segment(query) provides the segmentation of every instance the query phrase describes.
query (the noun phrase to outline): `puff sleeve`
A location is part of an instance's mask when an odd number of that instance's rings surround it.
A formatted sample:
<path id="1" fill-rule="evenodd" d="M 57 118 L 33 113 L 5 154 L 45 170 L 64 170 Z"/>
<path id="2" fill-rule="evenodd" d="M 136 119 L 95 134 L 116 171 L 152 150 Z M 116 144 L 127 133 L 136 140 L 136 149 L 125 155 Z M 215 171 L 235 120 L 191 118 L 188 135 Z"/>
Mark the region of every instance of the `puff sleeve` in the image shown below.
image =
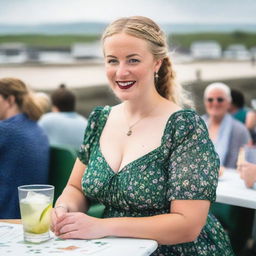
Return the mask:
<path id="1" fill-rule="evenodd" d="M 219 162 L 219 158 L 209 137 L 207 128 L 203 120 L 193 111 L 186 111 L 176 117 L 173 123 L 172 145 L 173 149 L 170 154 L 168 169 L 168 183 L 167 197 L 169 201 L 176 200 L 204 200 L 215 201 L 218 178 Z"/>
<path id="2" fill-rule="evenodd" d="M 91 151 L 94 146 L 96 141 L 97 141 L 97 133 L 99 125 L 100 118 L 103 107 L 97 106 L 99 107 L 94 108 L 93 110 L 89 116 L 88 120 L 88 124 L 85 130 L 83 142 L 78 153 L 78 157 L 82 163 L 83 162 L 86 166 L 88 164 L 90 156 Z"/>

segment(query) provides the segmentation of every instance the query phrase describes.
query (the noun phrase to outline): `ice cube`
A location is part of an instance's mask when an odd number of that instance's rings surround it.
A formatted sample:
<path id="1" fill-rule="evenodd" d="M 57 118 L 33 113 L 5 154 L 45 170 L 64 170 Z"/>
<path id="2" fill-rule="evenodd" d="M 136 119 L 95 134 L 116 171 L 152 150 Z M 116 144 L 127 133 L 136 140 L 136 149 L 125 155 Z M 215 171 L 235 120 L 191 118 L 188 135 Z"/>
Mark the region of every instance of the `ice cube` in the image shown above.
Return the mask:
<path id="1" fill-rule="evenodd" d="M 50 197 L 48 197 L 45 195 L 37 192 L 31 191 L 30 190 L 27 194 L 26 198 L 22 199 L 21 201 L 24 203 L 29 203 L 29 204 L 33 203 L 33 204 L 35 203 L 46 204 L 50 202 Z"/>

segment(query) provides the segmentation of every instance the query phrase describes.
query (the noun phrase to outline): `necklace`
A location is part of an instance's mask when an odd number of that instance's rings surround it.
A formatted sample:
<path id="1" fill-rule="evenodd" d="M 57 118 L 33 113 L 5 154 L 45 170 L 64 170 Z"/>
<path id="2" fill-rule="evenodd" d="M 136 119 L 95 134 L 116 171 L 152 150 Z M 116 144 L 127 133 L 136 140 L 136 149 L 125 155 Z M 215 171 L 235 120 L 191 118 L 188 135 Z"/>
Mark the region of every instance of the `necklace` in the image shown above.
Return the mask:
<path id="1" fill-rule="evenodd" d="M 138 120 L 133 124 L 128 127 L 128 130 L 126 134 L 127 136 L 131 136 L 132 134 L 132 128 L 143 119 L 147 116 L 145 116 L 143 117 L 142 118 Z"/>
<path id="2" fill-rule="evenodd" d="M 137 125 L 140 121 L 147 117 L 153 112 L 154 108 L 148 113 L 148 114 L 139 119 L 134 123 L 133 124 L 128 126 L 128 130 L 126 134 L 127 136 L 131 136 L 133 132 L 132 129 L 133 127 Z"/>

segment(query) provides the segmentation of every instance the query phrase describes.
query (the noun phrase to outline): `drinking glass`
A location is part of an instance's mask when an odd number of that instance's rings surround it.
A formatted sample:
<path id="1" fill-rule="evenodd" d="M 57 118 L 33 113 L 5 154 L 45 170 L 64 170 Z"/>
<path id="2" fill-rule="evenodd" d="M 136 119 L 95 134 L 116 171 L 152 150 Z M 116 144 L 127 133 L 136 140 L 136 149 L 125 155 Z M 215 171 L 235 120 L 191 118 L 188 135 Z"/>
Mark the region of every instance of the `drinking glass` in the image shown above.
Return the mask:
<path id="1" fill-rule="evenodd" d="M 50 232 L 49 232 L 51 216 L 51 211 L 53 202 L 54 192 L 54 186 L 50 185 L 39 185 L 24 185 L 18 187 L 19 201 L 22 222 L 23 226 L 24 234 L 24 240 L 27 242 L 36 243 L 40 243 L 46 241 L 50 239 Z"/>

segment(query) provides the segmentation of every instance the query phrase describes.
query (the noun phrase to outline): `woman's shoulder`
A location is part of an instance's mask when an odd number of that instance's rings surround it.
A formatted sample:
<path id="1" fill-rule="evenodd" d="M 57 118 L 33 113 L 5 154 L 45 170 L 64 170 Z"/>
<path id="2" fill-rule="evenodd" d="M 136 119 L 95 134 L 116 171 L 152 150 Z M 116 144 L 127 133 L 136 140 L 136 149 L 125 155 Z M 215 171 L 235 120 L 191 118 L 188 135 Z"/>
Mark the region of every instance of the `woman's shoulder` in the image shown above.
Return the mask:
<path id="1" fill-rule="evenodd" d="M 167 128 L 168 128 L 172 131 L 174 136 L 179 137 L 179 136 L 183 137 L 187 135 L 200 132 L 207 133 L 207 128 L 205 123 L 199 115 L 194 110 L 190 109 L 181 109 L 171 114 L 169 118 L 168 124 Z"/>
<path id="2" fill-rule="evenodd" d="M 24 114 L 22 113 L 13 116 L 7 119 L 1 120 L 0 122 L 0 126 L 4 128 L 13 129 L 11 128 L 17 129 L 17 126 L 22 126 L 26 125 L 30 123 L 30 119 Z M 31 121 L 34 123 L 35 123 L 35 121 Z"/>
<path id="3" fill-rule="evenodd" d="M 189 109 L 181 109 L 171 114 L 169 119 L 171 120 L 174 125 L 178 125 L 182 122 L 190 124 L 197 124 L 199 121 L 199 124 L 202 120 L 202 118 L 197 114 L 195 110 Z"/>
<path id="4" fill-rule="evenodd" d="M 107 105 L 105 106 L 97 106 L 93 108 L 90 114 L 88 119 L 90 120 L 94 119 L 98 119 L 101 116 L 108 115 L 111 109 L 111 107 Z"/>

